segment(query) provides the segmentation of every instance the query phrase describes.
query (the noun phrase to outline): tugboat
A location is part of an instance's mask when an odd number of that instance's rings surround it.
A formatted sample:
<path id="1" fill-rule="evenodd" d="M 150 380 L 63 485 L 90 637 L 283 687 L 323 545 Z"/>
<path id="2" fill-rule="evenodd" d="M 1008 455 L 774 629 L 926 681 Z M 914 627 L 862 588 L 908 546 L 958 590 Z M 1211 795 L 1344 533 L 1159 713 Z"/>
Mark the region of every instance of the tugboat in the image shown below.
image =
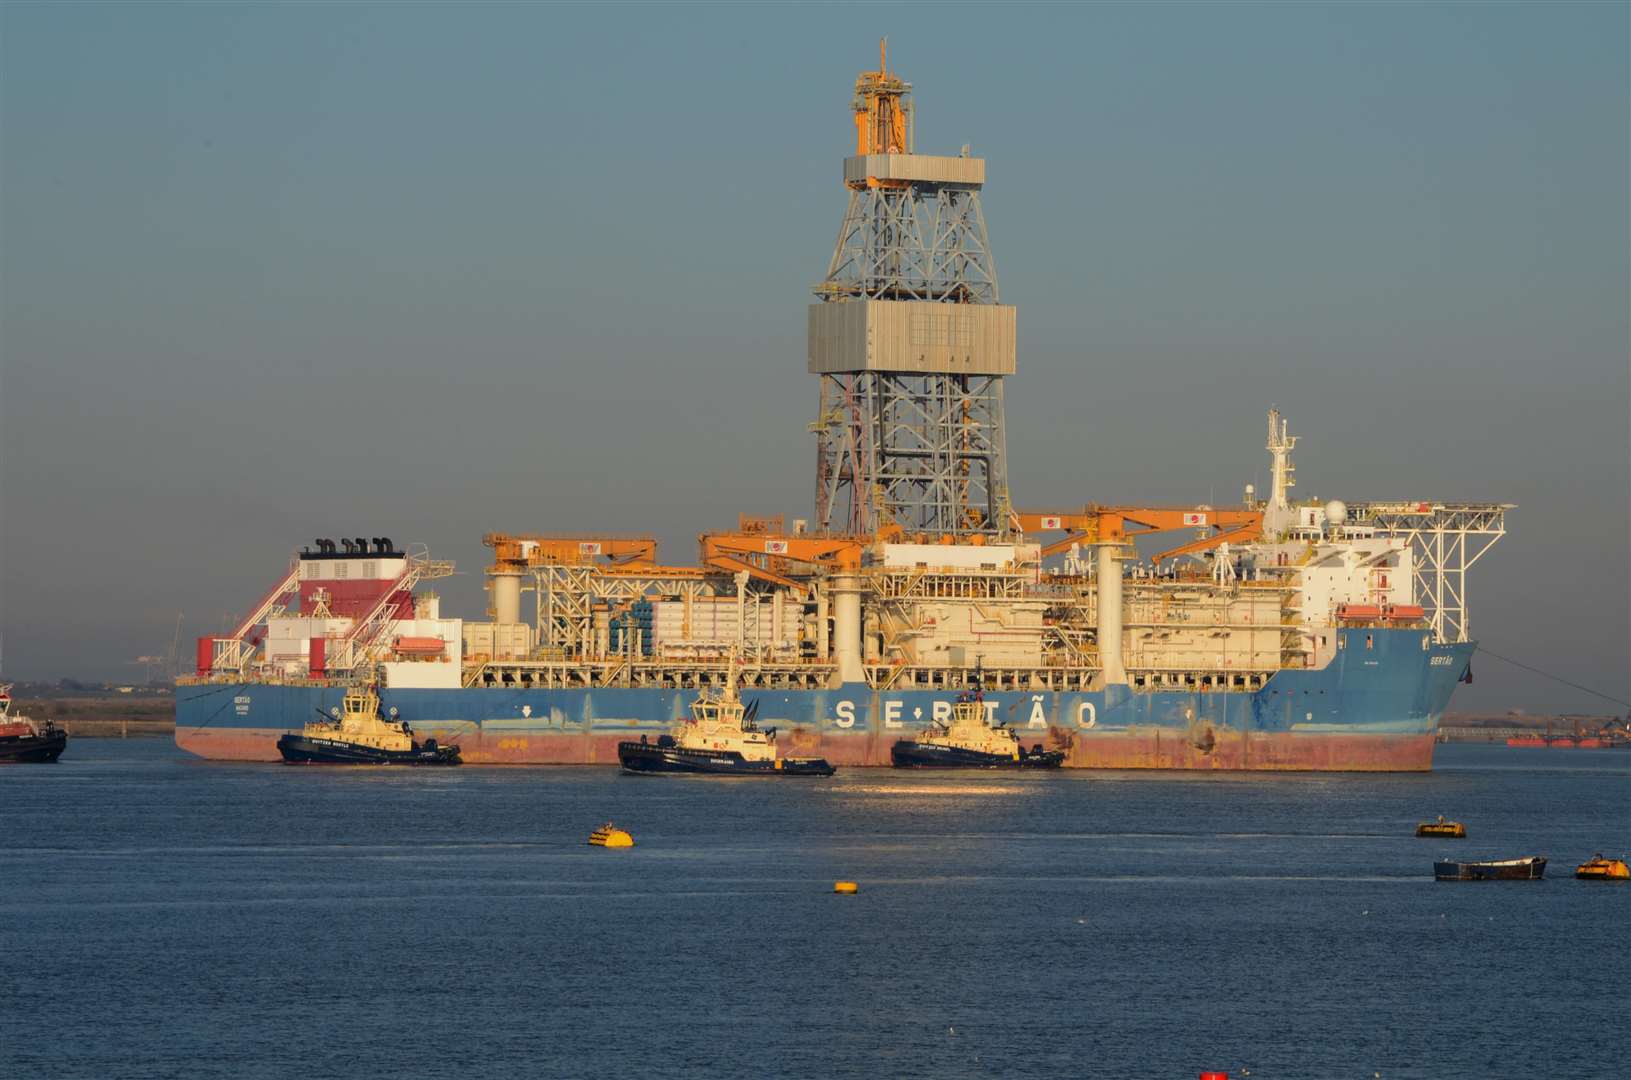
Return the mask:
<path id="1" fill-rule="evenodd" d="M 745 707 L 736 690 L 736 663 L 733 655 L 724 688 L 717 694 L 702 693 L 692 705 L 692 716 L 652 743 L 644 736 L 638 741 L 620 741 L 617 752 L 622 769 L 632 773 L 687 773 L 736 776 L 832 776 L 836 769 L 823 759 L 779 757 L 775 729 L 761 730 L 756 723 L 757 702 Z"/>
<path id="2" fill-rule="evenodd" d="M 891 749 L 892 765 L 897 768 L 1059 768 L 1066 757 L 1063 750 L 1046 750 L 1040 742 L 1028 750 L 1021 744 L 1018 734 L 1004 724 L 989 724 L 983 698 L 983 670 L 977 663 L 974 675 L 974 688 L 962 690 L 954 703 L 950 723 L 935 721 L 914 739 L 897 741 Z"/>
<path id="3" fill-rule="evenodd" d="M 0 684 L 0 763 L 54 763 L 66 747 L 67 734 L 48 719 L 37 722 L 23 715 L 10 713 L 12 684 Z"/>
<path id="4" fill-rule="evenodd" d="M 301 734 L 285 734 L 276 744 L 286 764 L 380 765 L 460 765 L 461 759 L 458 745 L 440 746 L 434 738 L 419 744 L 407 722 L 388 721 L 379 715 L 379 695 L 370 686 L 353 688 L 344 695 L 340 714 L 335 717 L 319 712 L 319 720 L 306 723 Z"/>

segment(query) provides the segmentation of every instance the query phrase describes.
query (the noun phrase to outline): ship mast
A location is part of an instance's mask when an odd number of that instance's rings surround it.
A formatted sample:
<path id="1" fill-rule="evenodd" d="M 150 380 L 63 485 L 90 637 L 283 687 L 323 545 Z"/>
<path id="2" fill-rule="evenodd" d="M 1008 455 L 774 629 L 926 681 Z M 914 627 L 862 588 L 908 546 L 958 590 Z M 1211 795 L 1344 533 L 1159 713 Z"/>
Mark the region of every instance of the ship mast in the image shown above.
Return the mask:
<path id="1" fill-rule="evenodd" d="M 1280 535 L 1293 521 L 1295 514 L 1288 497 L 1288 490 L 1295 486 L 1295 468 L 1291 461 L 1291 454 L 1299 438 L 1288 433 L 1288 424 L 1277 408 L 1270 408 L 1268 415 L 1268 440 L 1266 448 L 1272 456 L 1272 484 L 1270 496 L 1264 514 L 1264 533 L 1268 538 Z"/>

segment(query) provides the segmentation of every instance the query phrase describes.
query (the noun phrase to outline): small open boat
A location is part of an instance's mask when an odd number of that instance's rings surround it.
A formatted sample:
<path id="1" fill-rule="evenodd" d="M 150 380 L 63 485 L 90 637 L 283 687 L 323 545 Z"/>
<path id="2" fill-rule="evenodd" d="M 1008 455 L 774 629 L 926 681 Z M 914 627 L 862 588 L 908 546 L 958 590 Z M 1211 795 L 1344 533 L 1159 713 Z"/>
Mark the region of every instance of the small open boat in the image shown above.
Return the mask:
<path id="1" fill-rule="evenodd" d="M 1600 853 L 1596 853 L 1590 860 L 1576 867 L 1575 878 L 1583 880 L 1618 881 L 1631 880 L 1631 866 L 1626 860 L 1606 858 Z"/>
<path id="2" fill-rule="evenodd" d="M 1417 824 L 1415 836 L 1420 837 L 1451 838 L 1466 838 L 1467 834 L 1464 824 L 1458 822 L 1446 821 L 1443 815 L 1438 815 L 1436 822 L 1422 822 Z"/>
<path id="3" fill-rule="evenodd" d="M 1526 880 L 1542 880 L 1548 859 L 1537 856 L 1510 860 L 1475 862 L 1435 861 L 1434 867 L 1436 879 L 1442 881 Z"/>

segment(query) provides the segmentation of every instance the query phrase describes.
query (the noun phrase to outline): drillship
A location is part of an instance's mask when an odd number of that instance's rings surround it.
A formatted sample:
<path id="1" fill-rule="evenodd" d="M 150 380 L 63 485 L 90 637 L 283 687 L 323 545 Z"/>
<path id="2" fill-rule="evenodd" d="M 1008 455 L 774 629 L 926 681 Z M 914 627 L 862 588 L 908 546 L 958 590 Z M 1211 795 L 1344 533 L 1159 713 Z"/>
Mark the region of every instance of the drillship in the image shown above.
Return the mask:
<path id="1" fill-rule="evenodd" d="M 1066 767 L 1273 770 L 1429 770 L 1438 721 L 1459 681 L 1471 679 L 1466 572 L 1504 533 L 1507 504 L 1297 501 L 1288 421 L 1269 411 L 1272 488 L 1233 507 L 1105 505 L 1025 510 L 1010 502 L 1003 414 L 1003 381 L 1017 369 L 1017 309 L 1001 302 L 981 202 L 983 159 L 916 153 L 911 88 L 881 60 L 855 82 L 856 152 L 842 164 L 848 202 L 835 251 L 808 313 L 808 371 L 820 380 L 814 521 L 744 516 L 734 529 L 702 534 L 698 566 L 663 566 L 650 536 L 489 533 L 488 619 L 447 617 L 425 585 L 452 572 L 451 564 L 381 536 L 321 540 L 301 551 L 230 634 L 198 640 L 196 673 L 178 680 L 176 742 L 201 757 L 277 761 L 277 740 L 363 682 L 379 686 L 382 706 L 423 735 L 460 746 L 465 763 L 596 763 L 616 767 L 619 742 L 663 736 L 702 694 L 721 694 L 733 656 L 741 658 L 741 689 L 791 754 L 852 766 L 889 766 L 892 745 L 950 716 L 975 673 L 990 721 L 1064 756 Z"/>

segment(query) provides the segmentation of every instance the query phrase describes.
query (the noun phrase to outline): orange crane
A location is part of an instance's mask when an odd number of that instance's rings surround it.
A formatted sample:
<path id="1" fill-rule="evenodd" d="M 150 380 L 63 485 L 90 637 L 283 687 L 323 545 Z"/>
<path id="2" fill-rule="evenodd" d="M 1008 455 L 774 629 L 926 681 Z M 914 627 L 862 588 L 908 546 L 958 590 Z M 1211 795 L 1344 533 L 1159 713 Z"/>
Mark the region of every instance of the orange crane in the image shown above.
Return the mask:
<path id="1" fill-rule="evenodd" d="M 1222 544 L 1247 542 L 1262 537 L 1262 511 L 1238 509 L 1127 507 L 1089 505 L 1078 511 L 1019 511 L 1014 514 L 1014 525 L 1026 534 L 1062 531 L 1067 535 L 1042 545 L 1041 554 L 1045 557 L 1064 551 L 1074 544 L 1122 542 L 1151 534 L 1185 528 L 1208 529 L 1207 534 L 1189 542 L 1161 552 L 1152 557 L 1154 564 L 1181 555 L 1214 548 Z"/>
<path id="2" fill-rule="evenodd" d="M 551 565 L 596 565 L 622 567 L 634 567 L 655 564 L 657 541 L 649 536 L 640 537 L 560 534 L 511 534 L 493 533 L 483 536 L 483 544 L 494 549 L 494 569 L 503 572 L 515 572 L 538 566 Z"/>

